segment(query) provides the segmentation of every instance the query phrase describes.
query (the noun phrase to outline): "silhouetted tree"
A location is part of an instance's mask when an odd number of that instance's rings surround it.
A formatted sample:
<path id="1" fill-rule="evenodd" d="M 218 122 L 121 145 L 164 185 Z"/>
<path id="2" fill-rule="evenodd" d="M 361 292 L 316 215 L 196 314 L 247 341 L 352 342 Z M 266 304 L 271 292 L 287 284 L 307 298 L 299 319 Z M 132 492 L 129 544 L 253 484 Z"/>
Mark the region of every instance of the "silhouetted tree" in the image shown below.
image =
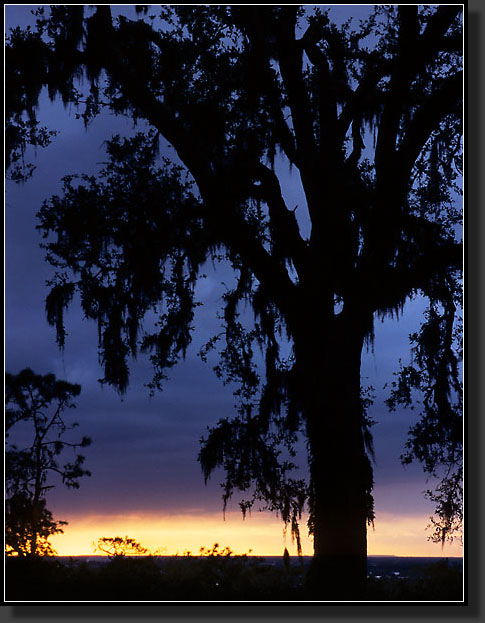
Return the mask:
<path id="1" fill-rule="evenodd" d="M 49 537 L 63 532 L 62 526 L 68 523 L 64 521 L 57 521 L 53 519 L 52 512 L 46 508 L 46 500 L 40 499 L 37 504 L 35 522 L 33 518 L 34 510 L 33 502 L 30 496 L 23 492 L 11 494 L 5 501 L 5 543 L 7 555 L 32 556 L 32 546 L 35 531 L 35 556 L 50 556 L 55 555 L 55 551 L 49 541 Z"/>
<path id="2" fill-rule="evenodd" d="M 129 382 L 128 356 L 140 349 L 150 353 L 155 372 L 151 387 L 158 388 L 190 343 L 196 302 L 194 290 L 206 262 L 224 260 L 234 268 L 235 286 L 224 295 L 223 332 L 210 341 L 202 356 L 215 346 L 222 358 L 215 371 L 225 380 L 239 383 L 237 416 L 223 418 L 203 441 L 199 457 L 206 479 L 218 465 L 225 469 L 224 505 L 236 489 L 247 492 L 243 513 L 257 502 L 281 515 L 299 540 L 298 523 L 304 504 L 308 504 L 315 553 L 308 580 L 326 597 L 356 597 L 366 576 L 366 521 L 373 519 L 369 432 L 360 374 L 362 349 L 372 341 L 374 319 L 400 314 L 406 301 L 419 293 L 429 300 L 429 316 L 418 338 L 418 368 L 425 372 L 425 387 L 403 377 L 402 390 L 427 392 L 421 420 L 412 432 L 409 452 L 435 471 L 452 456 L 460 463 L 461 409 L 450 406 L 459 395 L 453 327 L 460 300 L 461 247 L 457 236 L 461 146 L 462 44 L 460 5 L 380 7 L 358 27 L 336 26 L 321 8 L 289 6 L 234 6 L 174 6 L 158 8 L 159 18 L 137 6 L 137 19 L 113 18 L 110 7 L 54 6 L 46 18 L 40 11 L 36 30 L 12 32 L 7 47 L 8 147 L 18 156 L 27 138 L 24 124 L 35 131 L 35 109 L 42 86 L 66 102 L 86 103 L 81 114 L 86 124 L 104 108 L 146 123 L 148 130 L 128 139 L 117 137 L 107 143 L 108 161 L 98 176 L 69 176 L 64 179 L 64 194 L 44 203 L 39 215 L 49 261 L 58 269 L 47 302 L 47 321 L 56 326 L 59 345 L 64 346 L 63 312 L 78 290 L 86 317 L 97 320 L 104 380 L 124 392 Z M 277 172 L 284 164 L 300 179 L 307 206 L 306 217 L 285 199 Z M 292 477 L 294 446 L 299 436 L 307 440 L 310 480 Z M 155 333 L 140 335 L 143 317 L 153 309 L 160 315 Z M 158 149 L 162 138 L 175 149 L 178 159 L 160 158 Z M 245 301 L 254 309 L 254 323 L 241 313 Z M 80 76 L 88 79 L 89 92 L 82 94 L 77 89 Z M 255 363 L 254 352 L 263 352 L 264 372 Z M 292 346 L 288 358 L 280 351 L 283 341 Z M 445 455 L 428 451 L 431 445 L 447 449 Z"/>
<path id="3" fill-rule="evenodd" d="M 148 550 L 135 540 L 127 536 L 123 537 L 116 536 L 118 537 L 103 537 L 98 540 L 93 550 L 107 554 L 110 559 L 114 559 L 119 557 L 123 557 L 127 555 L 143 555 L 148 554 Z"/>
<path id="4" fill-rule="evenodd" d="M 84 457 L 78 454 L 72 462 L 60 464 L 59 458 L 66 448 L 76 449 L 90 445 L 91 441 L 87 436 L 75 443 L 62 439 L 67 432 L 79 424 L 66 425 L 64 411 L 75 406 L 72 399 L 80 394 L 81 386 L 57 379 L 53 374 L 38 375 L 28 368 L 15 375 L 7 373 L 5 377 L 6 433 L 6 545 L 8 553 L 34 556 L 54 554 L 48 539 L 51 535 L 64 532 L 60 527 L 68 522 L 54 520 L 51 512 L 46 507 L 46 492 L 54 486 L 49 478 L 53 472 L 58 474 L 65 485 L 71 488 L 79 488 L 78 479 L 91 474 L 83 468 Z M 8 439 L 13 426 L 24 429 L 14 437 L 23 441 L 21 450 Z"/>

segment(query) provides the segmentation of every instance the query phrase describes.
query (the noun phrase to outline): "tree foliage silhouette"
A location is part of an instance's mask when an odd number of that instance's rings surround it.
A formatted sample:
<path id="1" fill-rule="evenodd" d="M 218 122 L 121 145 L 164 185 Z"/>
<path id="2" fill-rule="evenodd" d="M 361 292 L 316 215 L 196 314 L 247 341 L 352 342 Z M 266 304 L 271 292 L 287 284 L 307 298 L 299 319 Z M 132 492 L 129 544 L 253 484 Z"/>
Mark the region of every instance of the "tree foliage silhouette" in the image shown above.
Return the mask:
<path id="1" fill-rule="evenodd" d="M 78 453 L 72 462 L 60 464 L 60 455 L 69 448 L 75 451 L 81 447 L 87 447 L 92 441 L 86 436 L 76 443 L 63 439 L 67 432 L 77 426 L 76 422 L 70 425 L 65 422 L 64 411 L 75 406 L 72 401 L 81 391 L 81 386 L 57 379 L 53 374 L 37 375 L 30 369 L 25 369 L 16 375 L 7 373 L 5 378 L 6 432 L 6 545 L 7 553 L 25 556 L 53 555 L 54 551 L 47 538 L 63 531 L 61 527 L 68 522 L 54 520 L 51 512 L 46 507 L 46 493 L 55 486 L 50 477 L 53 473 L 58 474 L 67 487 L 78 488 L 80 477 L 91 475 L 83 467 L 84 457 Z M 20 440 L 25 447 L 20 448 L 9 439 L 13 426 L 23 429 L 13 435 L 15 441 Z"/>
<path id="2" fill-rule="evenodd" d="M 103 537 L 98 540 L 94 550 L 107 554 L 110 559 L 114 559 L 130 555 L 144 555 L 148 554 L 148 549 L 144 547 L 134 539 L 127 536 L 123 537 L 118 536 L 116 537 Z"/>
<path id="3" fill-rule="evenodd" d="M 46 499 L 40 499 L 35 506 L 35 519 L 34 515 L 34 504 L 30 496 L 22 492 L 12 494 L 7 497 L 5 505 L 5 538 L 6 554 L 10 556 L 52 556 L 56 553 L 49 541 L 50 536 L 63 533 L 62 527 L 68 522 L 54 520 L 52 512 L 46 509 Z M 34 554 L 32 554 L 32 546 L 34 542 L 35 548 Z"/>
<path id="4" fill-rule="evenodd" d="M 124 392 L 129 382 L 128 356 L 140 350 L 150 353 L 155 372 L 151 387 L 157 389 L 190 344 L 196 304 L 195 287 L 207 261 L 224 261 L 234 269 L 235 284 L 224 296 L 222 333 L 211 340 L 201 354 L 217 348 L 221 359 L 215 371 L 226 381 L 239 382 L 237 416 L 223 418 L 204 438 L 199 456 L 206 480 L 218 465 L 225 469 L 224 504 L 237 489 L 247 493 L 243 513 L 257 503 L 280 514 L 298 540 L 301 511 L 308 504 L 315 554 L 308 582 L 327 587 L 330 596 L 356 595 L 365 581 L 366 521 L 373 519 L 370 438 L 360 375 L 362 349 L 373 340 L 373 319 L 400 314 L 406 301 L 419 293 L 429 300 L 428 317 L 417 337 L 415 372 L 403 369 L 393 404 L 420 391 L 426 395 L 420 422 L 411 432 L 409 453 L 434 473 L 444 465 L 455 472 L 460 462 L 461 408 L 452 406 L 459 398 L 455 321 L 460 300 L 461 245 L 457 237 L 461 145 L 462 43 L 460 6 L 381 6 L 357 27 L 335 24 L 320 7 L 235 6 L 174 6 L 159 8 L 157 18 L 145 7 L 136 7 L 138 18 L 113 17 L 110 7 L 54 6 L 47 17 L 40 10 L 36 30 L 11 32 L 7 48 L 8 132 L 16 139 L 6 144 L 17 157 L 28 138 L 21 123 L 36 129 L 35 109 L 41 87 L 47 86 L 50 96 L 79 104 L 86 125 L 105 108 L 144 123 L 149 129 L 130 138 L 114 137 L 107 145 L 108 161 L 98 176 L 74 175 L 64 178 L 64 193 L 45 202 L 39 214 L 48 259 L 57 269 L 47 302 L 47 320 L 56 327 L 59 346 L 64 346 L 63 312 L 79 291 L 84 314 L 98 323 L 103 380 Z M 307 206 L 289 205 L 276 172 L 285 164 L 300 179 Z M 310 482 L 294 476 L 294 446 L 301 436 L 307 441 Z M 142 334 L 142 320 L 151 309 L 159 315 L 156 332 Z M 175 149 L 176 159 L 161 158 L 158 150 L 167 143 Z M 255 320 L 250 326 L 241 308 L 245 302 L 253 308 Z M 80 76 L 88 79 L 89 93 L 78 91 Z M 264 371 L 254 363 L 258 348 L 263 352 Z M 291 346 L 289 357 L 282 356 L 283 342 Z M 305 217 L 311 233 L 304 234 Z M 35 74 L 30 67 L 35 52 Z"/>

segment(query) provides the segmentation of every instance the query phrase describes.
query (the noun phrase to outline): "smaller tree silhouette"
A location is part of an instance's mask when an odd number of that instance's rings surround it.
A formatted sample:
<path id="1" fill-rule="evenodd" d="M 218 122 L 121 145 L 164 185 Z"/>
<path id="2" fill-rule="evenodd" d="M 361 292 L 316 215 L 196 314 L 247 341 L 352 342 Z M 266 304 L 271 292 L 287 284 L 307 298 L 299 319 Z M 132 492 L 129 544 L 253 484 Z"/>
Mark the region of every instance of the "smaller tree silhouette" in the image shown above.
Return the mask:
<path id="1" fill-rule="evenodd" d="M 73 450 L 90 445 L 91 441 L 87 436 L 74 443 L 63 438 L 68 431 L 78 426 L 77 421 L 69 425 L 65 422 L 64 410 L 75 407 L 72 399 L 80 394 L 81 386 L 57 379 L 53 374 L 38 375 L 28 368 L 15 375 L 7 373 L 5 379 L 6 476 L 6 549 L 8 554 L 27 555 L 52 555 L 54 551 L 48 541 L 49 536 L 62 532 L 61 526 L 68 522 L 54 520 L 51 511 L 47 510 L 45 495 L 54 486 L 48 478 L 56 472 L 68 488 L 79 488 L 79 478 L 91 475 L 83 468 L 84 456 L 77 454 L 72 462 L 60 463 L 60 455 L 67 449 Z M 15 425 L 16 429 L 15 439 L 23 439 L 22 448 L 10 442 L 11 430 Z"/>
<path id="2" fill-rule="evenodd" d="M 129 555 L 147 555 L 150 551 L 134 539 L 130 538 L 127 536 L 123 537 L 118 536 L 114 537 L 105 537 L 99 538 L 94 548 L 94 552 L 101 552 L 107 554 L 110 560 L 115 559 Z"/>
<path id="3" fill-rule="evenodd" d="M 6 551 L 8 555 L 28 556 L 31 552 L 31 546 L 33 535 L 32 508 L 32 500 L 24 493 L 16 493 L 6 500 L 5 517 L 5 539 Z M 36 527 L 37 531 L 36 546 L 36 556 L 52 556 L 56 553 L 47 539 L 54 534 L 64 533 L 61 526 L 67 525 L 67 521 L 58 521 L 54 520 L 51 512 L 45 506 L 45 500 L 39 500 Z"/>

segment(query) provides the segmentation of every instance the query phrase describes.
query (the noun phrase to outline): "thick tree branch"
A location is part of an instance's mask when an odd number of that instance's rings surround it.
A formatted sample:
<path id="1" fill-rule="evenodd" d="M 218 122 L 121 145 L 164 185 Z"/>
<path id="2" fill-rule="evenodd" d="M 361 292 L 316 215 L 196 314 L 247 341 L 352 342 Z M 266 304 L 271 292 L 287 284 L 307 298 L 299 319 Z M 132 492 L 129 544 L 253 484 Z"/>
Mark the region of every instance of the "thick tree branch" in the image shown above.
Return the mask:
<path id="1" fill-rule="evenodd" d="M 425 30 L 421 37 L 421 55 L 420 53 L 421 62 L 424 63 L 435 54 L 440 51 L 449 51 L 450 44 L 454 52 L 459 41 L 463 44 L 463 40 L 459 37 L 445 37 L 446 34 L 456 17 L 462 10 L 462 5 L 440 5 L 430 18 Z"/>
<path id="2" fill-rule="evenodd" d="M 417 6 L 399 6 L 399 27 L 398 44 L 399 48 L 390 80 L 389 87 L 385 100 L 376 143 L 375 156 L 375 163 L 378 186 L 382 183 L 387 185 L 395 166 L 395 151 L 401 116 L 404 104 L 407 99 L 414 74 L 414 63 L 415 49 L 417 44 L 419 31 L 417 17 Z"/>
<path id="3" fill-rule="evenodd" d="M 355 91 L 351 92 L 347 102 L 341 112 L 338 120 L 339 132 L 342 140 L 343 140 L 351 124 L 356 121 L 360 124 L 363 118 L 367 117 L 371 113 L 377 117 L 379 110 L 379 105 L 378 94 L 376 90 L 377 85 L 382 78 L 388 74 L 392 66 L 392 61 L 384 59 L 379 59 L 379 62 L 372 63 L 373 57 L 371 53 L 365 72 L 360 81 Z"/>
<path id="4" fill-rule="evenodd" d="M 463 89 L 463 72 L 459 71 L 443 80 L 441 86 L 434 91 L 416 111 L 406 130 L 405 134 L 397 153 L 397 160 L 399 164 L 399 172 L 402 183 L 410 179 L 410 174 L 413 166 L 421 151 L 434 130 L 438 128 L 441 121 L 448 114 L 460 115 Z"/>
<path id="5" fill-rule="evenodd" d="M 271 15 L 262 11 L 258 6 L 246 8 L 238 11 L 238 7 L 232 7 L 232 16 L 237 26 L 246 37 L 249 43 L 248 58 L 248 63 L 251 68 L 252 75 L 246 86 L 248 93 L 260 89 L 255 96 L 261 96 L 262 92 L 268 99 L 273 117 L 274 128 L 279 144 L 290 161 L 299 167 L 297 150 L 293 133 L 287 123 L 282 105 L 280 89 L 276 72 L 271 66 L 271 59 L 274 55 L 274 43 L 271 30 L 273 24 Z"/>
<path id="6" fill-rule="evenodd" d="M 312 118 L 311 107 L 305 82 L 303 78 L 303 46 L 295 39 L 296 7 L 284 7 L 277 22 L 277 40 L 278 58 L 282 77 L 287 94 L 292 117 L 296 140 L 297 151 L 303 177 L 312 177 L 312 172 L 317 161 L 317 146 L 314 133 Z"/>
<path id="7" fill-rule="evenodd" d="M 296 293 L 296 287 L 291 280 L 285 267 L 269 254 L 257 239 L 255 233 L 254 228 L 250 226 L 241 213 L 237 210 L 237 206 L 231 204 L 219 191 L 217 182 L 209 186 L 200 180 L 201 193 L 204 200 L 204 220 L 217 239 L 248 266 L 256 278 L 281 310 L 283 314 L 291 313 L 291 301 Z"/>
<path id="8" fill-rule="evenodd" d="M 370 309 L 375 312 L 386 312 L 390 309 L 399 309 L 411 292 L 420 290 L 427 295 L 437 296 L 437 284 L 446 280 L 451 271 L 462 271 L 463 261 L 463 248 L 461 244 L 451 240 L 432 243 L 431 239 L 427 239 L 429 244 L 420 244 L 420 252 L 415 251 L 415 257 L 406 265 L 393 266 L 389 265 L 384 266 L 376 273 L 369 274 L 369 272 L 361 274 L 359 281 L 363 284 L 362 295 L 368 302 Z M 424 228 L 432 228 L 432 223 L 420 221 Z M 443 297 L 446 298 L 445 287 Z"/>
<path id="9" fill-rule="evenodd" d="M 259 178 L 261 182 L 260 195 L 268 205 L 270 225 L 277 254 L 289 258 L 300 275 L 307 266 L 307 244 L 301 236 L 299 228 L 294 212 L 288 209 L 284 200 L 277 175 L 274 171 L 262 164 L 258 168 Z"/>
<path id="10" fill-rule="evenodd" d="M 321 36 L 321 30 L 310 25 L 300 41 L 310 61 L 317 70 L 319 79 L 318 97 L 319 99 L 319 118 L 320 130 L 319 143 L 326 146 L 325 153 L 333 154 L 338 153 L 340 145 L 336 134 L 337 120 L 337 112 L 336 87 L 326 54 L 316 45 Z"/>

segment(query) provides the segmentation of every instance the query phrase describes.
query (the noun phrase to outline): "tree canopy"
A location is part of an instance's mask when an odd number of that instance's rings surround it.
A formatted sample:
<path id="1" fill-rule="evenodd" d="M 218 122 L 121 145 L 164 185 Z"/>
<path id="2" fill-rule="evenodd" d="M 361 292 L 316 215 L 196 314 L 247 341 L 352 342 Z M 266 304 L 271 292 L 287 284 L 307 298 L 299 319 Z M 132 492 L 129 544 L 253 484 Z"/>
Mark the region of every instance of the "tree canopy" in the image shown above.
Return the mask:
<path id="1" fill-rule="evenodd" d="M 198 6 L 136 7 L 137 17 L 113 16 L 111 7 L 53 6 L 48 15 L 39 9 L 36 29 L 12 31 L 7 46 L 7 148 L 15 166 L 26 142 L 41 143 L 48 129 L 39 130 L 35 113 L 41 89 L 78 106 L 85 124 L 106 109 L 143 124 L 143 131 L 129 137 L 116 136 L 106 144 L 108 159 L 98 176 L 68 175 L 62 194 L 46 201 L 38 214 L 49 262 L 56 268 L 46 306 L 48 322 L 56 326 L 59 346 L 65 346 L 64 312 L 78 291 L 85 316 L 98 322 L 103 381 L 125 392 L 129 382 L 129 356 L 149 352 L 155 370 L 151 388 L 161 388 L 169 369 L 186 353 L 194 329 L 195 287 L 208 261 L 228 263 L 234 271 L 235 285 L 225 292 L 220 331 L 201 354 L 216 348 L 221 356 L 216 371 L 224 380 L 239 383 L 237 415 L 221 419 L 203 441 L 199 457 L 206 479 L 218 465 L 226 470 L 225 503 L 237 488 L 248 493 L 243 512 L 257 501 L 280 513 L 298 537 L 298 520 L 306 503 L 310 511 L 310 527 L 316 536 L 318 518 L 340 507 L 342 518 L 349 514 L 342 491 L 354 486 L 358 521 L 372 520 L 371 440 L 360 378 L 360 356 L 365 344 L 372 343 L 374 318 L 400 314 L 406 301 L 419 293 L 430 301 L 422 329 L 415 336 L 413 366 L 403 367 L 390 398 L 390 407 L 424 395 L 421 418 L 411 432 L 406 460 L 417 457 L 432 474 L 444 466 L 458 485 L 462 437 L 457 319 L 461 296 L 460 187 L 461 173 L 462 45 L 461 6 L 380 6 L 362 23 L 337 25 L 321 7 L 273 6 Z M 276 172 L 282 163 L 299 175 L 307 206 L 289 205 Z M 310 481 L 292 476 L 294 443 L 300 435 L 307 439 Z M 154 332 L 142 324 L 152 310 L 159 316 Z M 168 143 L 175 149 L 176 158 L 160 156 Z M 245 302 L 253 310 L 251 323 L 243 312 Z M 263 369 L 256 364 L 256 352 L 262 352 Z M 444 518 L 456 511 L 441 505 Z M 333 439 L 342 452 L 328 448 Z"/>

